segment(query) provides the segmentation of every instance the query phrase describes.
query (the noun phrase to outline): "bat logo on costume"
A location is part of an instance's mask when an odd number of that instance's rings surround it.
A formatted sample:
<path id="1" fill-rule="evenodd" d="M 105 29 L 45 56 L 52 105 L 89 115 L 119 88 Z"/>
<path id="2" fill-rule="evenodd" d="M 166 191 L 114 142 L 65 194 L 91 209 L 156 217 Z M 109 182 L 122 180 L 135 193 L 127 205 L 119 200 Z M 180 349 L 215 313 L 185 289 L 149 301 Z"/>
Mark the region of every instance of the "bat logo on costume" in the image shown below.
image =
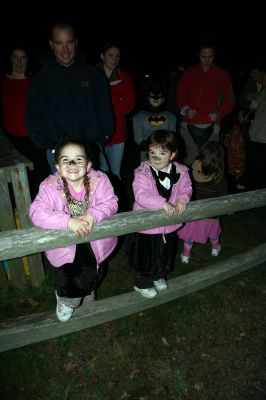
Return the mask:
<path id="1" fill-rule="evenodd" d="M 166 117 L 165 117 L 162 115 L 150 115 L 152 116 L 148 117 L 148 122 L 150 125 L 157 126 L 164 125 L 166 122 Z"/>

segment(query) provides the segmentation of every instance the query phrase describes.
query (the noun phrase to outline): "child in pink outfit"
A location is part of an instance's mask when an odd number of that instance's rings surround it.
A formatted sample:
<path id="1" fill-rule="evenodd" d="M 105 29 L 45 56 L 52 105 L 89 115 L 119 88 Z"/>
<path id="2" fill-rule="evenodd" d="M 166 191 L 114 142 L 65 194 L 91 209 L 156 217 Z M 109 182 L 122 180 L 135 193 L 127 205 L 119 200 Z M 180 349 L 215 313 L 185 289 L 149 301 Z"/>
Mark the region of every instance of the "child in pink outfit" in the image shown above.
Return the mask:
<path id="1" fill-rule="evenodd" d="M 42 182 L 38 193 L 30 208 L 30 217 L 33 224 L 41 228 L 52 229 L 71 229 L 77 236 L 84 237 L 89 235 L 95 223 L 108 218 L 117 212 L 118 206 L 118 200 L 114 193 L 113 188 L 107 176 L 103 172 L 94 170 L 92 166 L 90 150 L 87 145 L 76 139 L 63 138 L 57 145 L 55 152 L 56 168 L 58 172 L 49 176 Z M 109 256 L 116 246 L 117 238 L 110 237 L 82 244 L 72 245 L 46 251 L 46 255 L 51 264 L 55 267 L 56 293 L 57 303 L 56 314 L 61 323 L 69 320 L 75 308 L 79 306 L 84 299 L 88 301 L 90 296 L 93 298 L 103 261 Z"/>
<path id="2" fill-rule="evenodd" d="M 157 130 L 150 135 L 147 141 L 148 151 L 148 160 L 141 163 L 141 165 L 136 169 L 133 184 L 133 188 L 135 199 L 133 210 L 139 210 L 148 209 L 159 210 L 164 209 L 167 215 L 171 216 L 176 212 L 179 216 L 184 212 L 192 194 L 192 186 L 187 167 L 175 161 L 178 149 L 178 144 L 175 136 L 171 131 L 163 130 Z M 128 257 L 129 263 L 133 271 L 134 279 L 134 290 L 143 296 L 148 298 L 152 298 L 156 296 L 158 291 L 167 290 L 166 276 L 169 270 L 173 269 L 176 251 L 176 231 L 182 224 L 173 224 L 170 225 L 146 230 L 134 233 L 129 237 Z"/>
<path id="3" fill-rule="evenodd" d="M 216 142 L 208 142 L 201 147 L 199 154 L 192 166 L 193 188 L 194 200 L 204 199 L 214 197 L 222 196 L 228 194 L 227 189 L 227 184 L 224 175 L 224 152 L 222 146 Z M 210 239 L 211 245 L 211 252 L 212 256 L 218 256 L 221 250 L 221 247 L 219 239 L 221 232 L 221 226 L 219 218 L 212 217 L 212 218 L 187 222 L 178 232 L 178 237 L 184 240 L 184 247 L 183 252 L 181 255 L 181 261 L 184 263 L 189 263 L 191 251 L 194 243 L 206 244 Z"/>

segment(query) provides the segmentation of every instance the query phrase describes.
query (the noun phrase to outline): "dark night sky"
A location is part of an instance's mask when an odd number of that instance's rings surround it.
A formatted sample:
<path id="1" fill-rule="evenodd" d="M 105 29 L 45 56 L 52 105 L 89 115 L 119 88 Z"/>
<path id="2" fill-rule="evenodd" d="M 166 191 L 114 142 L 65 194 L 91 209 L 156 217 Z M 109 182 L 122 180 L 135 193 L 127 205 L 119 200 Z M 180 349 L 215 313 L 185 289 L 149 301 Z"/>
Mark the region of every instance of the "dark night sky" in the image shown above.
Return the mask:
<path id="1" fill-rule="evenodd" d="M 1 14 L 9 26 L 0 28 L 2 40 L 1 52 L 4 56 L 13 44 L 15 38 L 22 37 L 31 45 L 33 51 L 37 52 L 48 48 L 48 38 L 51 25 L 55 22 L 66 20 L 74 24 L 79 40 L 79 47 L 87 53 L 89 62 L 96 63 L 101 46 L 108 38 L 116 38 L 122 45 L 121 65 L 130 71 L 147 71 L 152 70 L 167 71 L 181 64 L 189 65 L 197 61 L 196 50 L 201 36 L 212 36 L 217 45 L 218 51 L 217 62 L 232 71 L 241 69 L 248 65 L 249 61 L 261 55 L 262 51 L 260 47 L 265 36 L 262 31 L 258 15 L 253 19 L 252 10 L 244 10 L 243 6 L 236 13 L 222 3 L 212 3 L 209 9 L 207 5 L 196 8 L 191 2 L 187 7 L 174 2 L 163 1 L 161 7 L 149 6 L 144 7 L 140 2 L 125 2 L 123 7 L 113 4 L 108 9 L 103 1 L 97 9 L 90 3 L 86 3 L 86 11 L 84 2 L 67 3 L 46 5 L 43 9 L 40 3 L 31 9 L 29 17 L 29 11 L 24 9 L 20 12 L 17 8 L 15 14 L 6 11 L 6 15 Z M 262 46 L 263 52 L 266 47 Z"/>

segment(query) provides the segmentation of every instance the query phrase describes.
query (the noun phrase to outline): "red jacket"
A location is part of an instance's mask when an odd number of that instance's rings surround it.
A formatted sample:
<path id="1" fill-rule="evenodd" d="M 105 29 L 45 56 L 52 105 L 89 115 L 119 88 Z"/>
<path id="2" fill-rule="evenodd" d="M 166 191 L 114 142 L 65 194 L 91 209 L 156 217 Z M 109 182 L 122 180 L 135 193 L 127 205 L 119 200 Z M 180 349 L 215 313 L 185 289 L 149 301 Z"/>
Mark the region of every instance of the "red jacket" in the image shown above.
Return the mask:
<path id="1" fill-rule="evenodd" d="M 217 123 L 219 124 L 221 119 L 231 112 L 235 105 L 233 89 L 229 74 L 223 69 L 216 65 L 212 65 L 207 72 L 203 71 L 201 63 L 186 70 L 181 77 L 177 89 L 177 103 L 181 110 L 185 106 L 198 111 L 194 118 L 190 121 L 187 116 L 182 117 L 185 122 L 191 122 L 196 125 L 199 124 L 210 124 L 211 122 L 208 114 L 213 112 L 217 113 L 219 117 Z"/>
<path id="2" fill-rule="evenodd" d="M 113 135 L 111 139 L 107 145 L 117 144 L 125 141 L 127 129 L 126 124 L 126 115 L 134 110 L 135 105 L 136 101 L 136 92 L 134 83 L 132 78 L 127 72 L 119 70 L 114 79 L 115 80 L 110 81 L 111 94 L 112 102 L 114 110 L 115 118 L 115 130 Z"/>

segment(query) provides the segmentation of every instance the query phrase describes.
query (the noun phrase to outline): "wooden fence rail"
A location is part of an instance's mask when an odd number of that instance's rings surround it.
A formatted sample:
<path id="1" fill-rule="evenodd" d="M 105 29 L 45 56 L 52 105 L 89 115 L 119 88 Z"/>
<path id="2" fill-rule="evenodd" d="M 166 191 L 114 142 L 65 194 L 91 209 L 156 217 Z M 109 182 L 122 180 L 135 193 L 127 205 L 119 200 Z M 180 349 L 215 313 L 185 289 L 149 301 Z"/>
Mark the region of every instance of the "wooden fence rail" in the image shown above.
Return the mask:
<path id="1" fill-rule="evenodd" d="M 62 323 L 57 320 L 54 310 L 51 312 L 45 312 L 21 317 L 14 319 L 10 319 L 0 323 L 0 352 L 6 351 L 78 331 L 87 328 L 92 327 L 105 322 L 110 321 L 163 304 L 216 283 L 240 273 L 266 261 L 266 244 L 264 244 L 226 260 L 196 271 L 178 277 L 168 281 L 169 286 L 168 290 L 162 292 L 152 299 L 146 299 L 133 292 L 128 293 L 97 301 L 89 304 L 85 304 L 76 310 L 71 319 L 66 323 Z"/>
<path id="2" fill-rule="evenodd" d="M 54 311 L 0 321 L 0 352 L 9 350 L 49 339 L 86 328 L 156 306 L 201 289 L 228 278 L 266 261 L 266 243 L 255 248 L 235 256 L 230 259 L 168 281 L 169 289 L 161 293 L 153 299 L 145 299 L 133 292 L 98 301 L 89 305 L 84 305 L 75 312 L 69 323 L 63 324 L 57 320 Z M 204 218 L 259 207 L 266 205 L 266 189 L 249 192 L 212 199 L 191 202 L 183 216 L 175 216 L 168 218 L 163 211 L 154 211 L 132 212 L 118 214 L 112 218 L 96 224 L 89 238 L 78 238 L 70 230 L 45 230 L 33 228 L 0 232 L 0 261 L 35 253 L 42 251 L 75 243 L 80 243 L 114 235 L 118 236 L 144 229 Z M 265 223 L 263 220 L 257 223 Z"/>
<path id="3" fill-rule="evenodd" d="M 167 217 L 163 210 L 155 211 L 143 211 L 129 212 L 118 214 L 107 220 L 97 223 L 89 237 L 85 238 L 78 238 L 71 230 L 55 230 L 41 229 L 34 227 L 28 229 L 4 231 L 0 233 L 0 261 L 1 261 L 41 252 L 47 249 L 51 249 L 72 244 L 82 243 L 110 236 L 120 236 L 128 233 L 155 227 L 170 225 L 176 223 L 216 216 L 238 211 L 259 207 L 266 205 L 266 189 L 247 192 L 217 198 L 195 201 L 189 204 L 185 213 L 181 216 Z"/>

